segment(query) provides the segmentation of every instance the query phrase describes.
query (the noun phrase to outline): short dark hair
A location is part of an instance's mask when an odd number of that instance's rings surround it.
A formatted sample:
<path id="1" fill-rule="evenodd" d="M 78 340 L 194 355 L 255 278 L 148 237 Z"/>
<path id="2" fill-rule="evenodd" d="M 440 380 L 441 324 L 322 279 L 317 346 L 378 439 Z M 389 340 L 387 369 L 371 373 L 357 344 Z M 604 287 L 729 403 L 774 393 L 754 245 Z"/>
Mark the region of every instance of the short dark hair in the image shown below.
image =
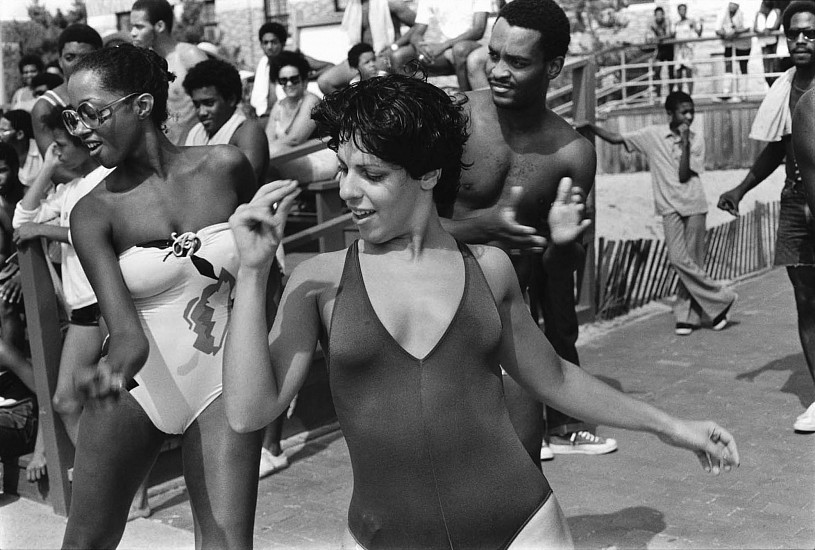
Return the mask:
<path id="1" fill-rule="evenodd" d="M 302 53 L 284 50 L 274 60 L 270 65 L 270 79 L 277 80 L 280 70 L 286 66 L 292 66 L 298 69 L 302 79 L 308 79 L 311 68 L 308 61 Z"/>
<path id="2" fill-rule="evenodd" d="M 674 91 L 669 93 L 665 100 L 664 107 L 667 112 L 674 112 L 678 107 L 682 103 L 688 102 L 692 104 L 694 103 L 690 95 L 682 91 Z"/>
<path id="3" fill-rule="evenodd" d="M 258 34 L 258 40 L 261 41 L 266 33 L 271 33 L 276 36 L 284 46 L 288 37 L 288 31 L 285 26 L 275 21 L 264 23 L 260 28 Z"/>
<path id="4" fill-rule="evenodd" d="M 89 44 L 96 50 L 103 48 L 102 38 L 96 30 L 89 26 L 81 23 L 74 23 L 66 27 L 60 34 L 58 38 L 58 52 L 61 55 L 65 45 L 70 42 L 75 42 Z"/>
<path id="5" fill-rule="evenodd" d="M 34 138 L 31 115 L 27 111 L 19 109 L 3 112 L 2 117 L 8 120 L 15 132 L 23 131 L 25 139 L 29 140 Z"/>
<path id="6" fill-rule="evenodd" d="M 9 144 L 4 142 L 0 142 L 0 160 L 5 161 L 9 166 L 13 178 L 18 179 L 19 163 L 19 158 L 15 149 Z"/>
<path id="7" fill-rule="evenodd" d="M 159 21 L 163 21 L 167 28 L 168 33 L 172 31 L 174 22 L 174 15 L 172 6 L 165 0 L 136 0 L 132 6 L 130 11 L 144 11 L 149 22 L 154 25 Z"/>
<path id="8" fill-rule="evenodd" d="M 160 125 L 168 119 L 167 107 L 168 89 L 169 83 L 175 80 L 175 75 L 169 71 L 167 61 L 151 49 L 137 47 L 131 44 L 123 44 L 117 47 L 101 49 L 82 57 L 74 69 L 74 75 L 84 70 L 93 71 L 99 76 L 101 87 L 109 91 L 118 91 L 124 94 L 137 93 L 149 93 L 155 98 L 151 117 L 156 124 Z"/>
<path id="9" fill-rule="evenodd" d="M 312 113 L 312 118 L 317 122 L 319 134 L 328 138 L 328 147 L 335 151 L 344 143 L 351 141 L 359 150 L 401 167 L 413 178 L 418 178 L 430 171 L 440 169 L 441 174 L 432 194 L 441 215 L 450 215 L 458 189 L 464 146 L 468 138 L 468 120 L 461 101 L 457 101 L 440 89 L 417 78 L 394 74 L 360 82 L 325 96 Z"/>
<path id="10" fill-rule="evenodd" d="M 498 14 L 498 18 L 504 18 L 510 25 L 537 31 L 541 33 L 541 45 L 546 61 L 566 55 L 571 38 L 569 21 L 563 9 L 553 0 L 514 0 L 503 7 Z"/>
<path id="11" fill-rule="evenodd" d="M 798 13 L 807 12 L 815 15 L 815 2 L 808 0 L 796 0 L 789 3 L 782 15 L 782 24 L 785 29 L 789 29 L 792 17 Z"/>
<path id="12" fill-rule="evenodd" d="M 359 60 L 362 54 L 368 52 L 374 52 L 373 46 L 365 42 L 361 42 L 353 46 L 348 52 L 348 56 L 347 56 L 350 67 L 354 68 L 358 68 Z"/>
<path id="13" fill-rule="evenodd" d="M 14 204 L 23 198 L 25 193 L 25 189 L 19 179 L 19 159 L 16 151 L 12 146 L 4 142 L 0 142 L 0 161 L 5 161 L 9 168 L 11 181 L 6 186 L 3 195 L 8 202 Z"/>
<path id="14" fill-rule="evenodd" d="M 67 130 L 63 122 L 62 115 L 63 111 L 71 109 L 69 107 L 65 107 L 60 109 L 51 109 L 46 113 L 40 119 L 44 126 L 52 131 L 60 131 L 66 133 L 70 141 L 76 145 L 82 145 L 82 139 L 73 135 L 69 132 Z"/>
<path id="15" fill-rule="evenodd" d="M 198 63 L 189 70 L 183 82 L 183 86 L 187 94 L 191 95 L 194 90 L 210 86 L 215 87 L 219 94 L 226 100 L 233 99 L 240 102 L 242 95 L 242 84 L 238 70 L 230 63 L 217 59 L 208 59 Z"/>
<path id="16" fill-rule="evenodd" d="M 19 71 L 22 73 L 25 66 L 34 65 L 40 73 L 44 70 L 44 65 L 42 60 L 39 55 L 31 54 L 27 54 L 22 56 L 18 64 Z"/>
<path id="17" fill-rule="evenodd" d="M 656 7 L 654 10 L 654 14 L 659 13 L 657 12 L 662 12 L 664 15 L 664 8 L 660 7 Z"/>
<path id="18" fill-rule="evenodd" d="M 65 80 L 60 76 L 52 73 L 46 72 L 42 72 L 33 78 L 31 86 L 34 87 L 45 85 L 48 90 L 52 90 L 62 84 Z"/>

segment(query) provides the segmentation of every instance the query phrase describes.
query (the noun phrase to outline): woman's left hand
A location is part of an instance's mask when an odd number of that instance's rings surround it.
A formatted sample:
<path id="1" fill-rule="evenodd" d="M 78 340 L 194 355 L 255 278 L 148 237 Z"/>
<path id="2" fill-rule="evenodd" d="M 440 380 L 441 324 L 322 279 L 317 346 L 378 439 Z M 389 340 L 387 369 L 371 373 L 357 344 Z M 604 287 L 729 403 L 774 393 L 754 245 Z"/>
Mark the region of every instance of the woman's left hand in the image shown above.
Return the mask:
<path id="1" fill-rule="evenodd" d="M 740 463 L 739 453 L 733 436 L 726 430 L 714 422 L 710 421 L 697 421 L 677 420 L 673 433 L 659 435 L 661 440 L 671 445 L 691 450 L 696 454 L 703 468 L 707 472 L 717 475 L 722 471 L 730 471 L 732 466 L 738 467 Z"/>
<path id="2" fill-rule="evenodd" d="M 282 240 L 287 216 L 300 190 L 296 180 L 279 180 L 267 184 L 261 187 L 250 202 L 239 206 L 229 220 L 240 256 L 241 267 L 258 268 L 271 264 L 278 246 Z"/>

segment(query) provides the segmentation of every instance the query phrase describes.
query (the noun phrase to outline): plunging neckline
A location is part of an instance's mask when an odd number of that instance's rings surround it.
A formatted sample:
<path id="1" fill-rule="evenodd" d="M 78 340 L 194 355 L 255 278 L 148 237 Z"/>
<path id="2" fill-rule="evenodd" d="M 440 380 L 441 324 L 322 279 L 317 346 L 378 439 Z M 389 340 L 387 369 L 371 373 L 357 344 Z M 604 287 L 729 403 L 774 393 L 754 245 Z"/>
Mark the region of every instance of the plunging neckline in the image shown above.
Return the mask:
<path id="1" fill-rule="evenodd" d="M 359 257 L 360 253 L 358 244 L 359 240 L 354 243 L 355 249 L 354 260 L 358 271 L 361 284 L 366 303 L 372 315 L 381 329 L 387 336 L 390 341 L 394 343 L 399 350 L 414 361 L 422 363 L 430 359 L 437 350 L 444 342 L 459 317 L 464 305 L 468 292 L 470 276 L 466 258 L 460 242 L 456 241 L 464 266 L 464 285 L 458 305 L 453 315 L 441 335 L 436 342 L 422 358 L 417 357 L 406 349 L 393 335 L 384 324 L 373 305 L 364 278 Z"/>

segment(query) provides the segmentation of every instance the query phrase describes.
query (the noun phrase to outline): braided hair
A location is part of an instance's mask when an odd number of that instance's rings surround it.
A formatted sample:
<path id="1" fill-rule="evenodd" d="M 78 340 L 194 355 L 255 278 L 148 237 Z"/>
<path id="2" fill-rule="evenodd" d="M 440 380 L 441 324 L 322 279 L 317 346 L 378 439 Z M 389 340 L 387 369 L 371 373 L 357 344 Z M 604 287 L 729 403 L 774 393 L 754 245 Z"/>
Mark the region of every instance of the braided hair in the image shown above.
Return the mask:
<path id="1" fill-rule="evenodd" d="M 113 48 L 105 48 L 88 54 L 79 61 L 74 70 L 74 74 L 84 71 L 91 71 L 97 74 L 104 90 L 121 92 L 125 95 L 133 93 L 149 93 L 154 97 L 154 103 L 151 118 L 158 125 L 162 125 L 168 118 L 167 104 L 169 83 L 175 80 L 175 75 L 170 71 L 166 60 L 150 49 L 136 47 L 130 44 L 123 44 Z"/>

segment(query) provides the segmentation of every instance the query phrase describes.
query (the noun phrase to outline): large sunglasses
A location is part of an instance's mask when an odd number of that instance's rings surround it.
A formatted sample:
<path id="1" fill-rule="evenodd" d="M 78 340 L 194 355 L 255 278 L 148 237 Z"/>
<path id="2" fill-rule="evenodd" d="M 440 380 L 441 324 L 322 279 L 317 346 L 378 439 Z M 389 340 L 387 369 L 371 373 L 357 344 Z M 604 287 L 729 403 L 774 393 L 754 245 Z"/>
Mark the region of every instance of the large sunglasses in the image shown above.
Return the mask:
<path id="1" fill-rule="evenodd" d="M 815 29 L 790 29 L 784 32 L 787 40 L 794 41 L 798 39 L 799 35 L 803 34 L 804 39 L 809 42 L 815 41 Z"/>
<path id="2" fill-rule="evenodd" d="M 298 75 L 290 77 L 278 77 L 278 83 L 282 86 L 286 86 L 287 84 L 296 85 L 300 84 L 302 80 L 301 76 Z"/>
<path id="3" fill-rule="evenodd" d="M 67 109 L 62 112 L 62 120 L 68 132 L 72 135 L 77 136 L 80 123 L 90 130 L 94 130 L 98 128 L 107 120 L 112 116 L 114 106 L 134 96 L 140 95 L 142 92 L 135 92 L 118 99 L 98 109 L 89 102 L 85 101 L 78 106 L 76 110 Z"/>

